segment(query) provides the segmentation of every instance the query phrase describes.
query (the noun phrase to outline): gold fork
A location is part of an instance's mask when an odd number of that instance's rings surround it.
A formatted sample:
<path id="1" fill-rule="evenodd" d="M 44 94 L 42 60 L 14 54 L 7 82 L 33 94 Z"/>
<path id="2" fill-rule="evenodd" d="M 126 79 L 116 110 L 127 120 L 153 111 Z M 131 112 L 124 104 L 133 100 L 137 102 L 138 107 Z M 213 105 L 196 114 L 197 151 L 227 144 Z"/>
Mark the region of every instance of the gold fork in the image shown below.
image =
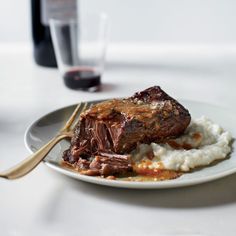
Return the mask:
<path id="1" fill-rule="evenodd" d="M 86 103 L 80 104 L 82 103 L 78 104 L 74 111 L 64 126 L 58 133 L 58 134 L 42 147 L 37 151 L 16 165 L 9 169 L 0 173 L 0 177 L 8 179 L 16 179 L 21 177 L 25 175 L 35 168 L 46 156 L 55 145 L 62 140 L 67 138 L 71 138 L 73 134 L 73 130 L 76 124 L 75 120 L 79 111 L 82 105 L 81 113 L 87 109 L 88 107 L 88 103 Z"/>

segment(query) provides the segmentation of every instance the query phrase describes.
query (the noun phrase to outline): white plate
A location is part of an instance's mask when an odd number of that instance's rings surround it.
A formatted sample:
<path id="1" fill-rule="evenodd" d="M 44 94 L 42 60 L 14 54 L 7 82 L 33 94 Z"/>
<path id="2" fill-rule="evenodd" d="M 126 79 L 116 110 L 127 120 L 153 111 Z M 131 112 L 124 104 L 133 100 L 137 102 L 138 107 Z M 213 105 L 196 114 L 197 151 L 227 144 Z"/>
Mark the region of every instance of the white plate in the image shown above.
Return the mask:
<path id="1" fill-rule="evenodd" d="M 191 173 L 187 173 L 176 179 L 157 182 L 132 182 L 116 180 L 110 180 L 94 177 L 82 175 L 61 165 L 60 163 L 63 151 L 69 147 L 69 141 L 61 141 L 49 154 L 45 159 L 45 164 L 51 168 L 65 175 L 84 181 L 97 184 L 115 187 L 128 188 L 147 189 L 170 188 L 194 185 L 218 179 L 236 172 L 236 156 L 235 151 L 232 152 L 229 158 L 211 166 L 202 168 Z M 38 149 L 57 133 L 71 114 L 75 107 L 74 105 L 51 112 L 42 117 L 36 121 L 26 130 L 25 137 L 25 144 L 30 152 L 34 152 Z M 188 101 L 180 101 L 190 112 L 192 117 L 196 118 L 204 115 L 208 117 L 225 128 L 226 130 L 230 131 L 233 137 L 236 137 L 236 117 L 235 113 L 226 109 L 213 105 L 198 102 Z M 235 141 L 233 144 L 233 150 L 235 149 Z"/>

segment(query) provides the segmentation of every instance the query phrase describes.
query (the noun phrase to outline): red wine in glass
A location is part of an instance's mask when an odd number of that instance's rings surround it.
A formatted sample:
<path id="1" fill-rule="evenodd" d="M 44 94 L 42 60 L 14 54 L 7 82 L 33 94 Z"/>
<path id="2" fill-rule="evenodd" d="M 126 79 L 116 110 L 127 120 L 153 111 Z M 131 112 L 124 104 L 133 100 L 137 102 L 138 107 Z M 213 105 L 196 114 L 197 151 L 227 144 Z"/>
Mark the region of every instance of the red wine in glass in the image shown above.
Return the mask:
<path id="1" fill-rule="evenodd" d="M 101 76 L 99 72 L 97 72 L 91 68 L 77 68 L 79 69 L 74 69 L 66 72 L 63 76 L 64 82 L 66 86 L 72 89 L 85 89 L 83 90 L 89 89 L 93 87 L 98 87 L 101 83 Z"/>

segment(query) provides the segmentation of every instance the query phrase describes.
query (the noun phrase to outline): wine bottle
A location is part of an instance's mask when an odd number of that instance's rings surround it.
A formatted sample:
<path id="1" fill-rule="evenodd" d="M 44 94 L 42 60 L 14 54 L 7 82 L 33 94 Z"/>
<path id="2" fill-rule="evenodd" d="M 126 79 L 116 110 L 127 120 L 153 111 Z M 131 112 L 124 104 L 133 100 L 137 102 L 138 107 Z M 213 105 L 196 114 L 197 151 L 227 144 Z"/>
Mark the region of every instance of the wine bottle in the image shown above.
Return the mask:
<path id="1" fill-rule="evenodd" d="M 49 67 L 56 67 L 57 65 L 51 37 L 49 26 L 49 19 L 52 18 L 61 19 L 76 18 L 77 6 L 77 0 L 31 0 L 32 27 L 32 34 L 34 49 L 34 56 L 35 62 L 39 65 Z"/>

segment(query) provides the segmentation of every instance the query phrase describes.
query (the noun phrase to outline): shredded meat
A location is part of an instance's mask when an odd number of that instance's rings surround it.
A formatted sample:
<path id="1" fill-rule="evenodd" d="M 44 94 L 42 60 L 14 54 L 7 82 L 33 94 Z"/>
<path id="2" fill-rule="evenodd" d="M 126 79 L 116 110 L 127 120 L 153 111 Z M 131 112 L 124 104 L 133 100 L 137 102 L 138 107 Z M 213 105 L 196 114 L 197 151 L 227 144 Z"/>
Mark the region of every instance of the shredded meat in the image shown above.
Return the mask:
<path id="1" fill-rule="evenodd" d="M 124 174 L 132 170 L 132 168 L 130 158 L 129 156 L 124 155 L 108 154 L 110 155 L 102 156 L 95 156 L 95 157 L 89 166 L 91 170 L 96 170 L 98 171 L 100 175 L 106 175 L 104 176 L 119 174 Z"/>
<path id="2" fill-rule="evenodd" d="M 79 125 L 75 129 L 69 150 L 64 152 L 63 159 L 67 162 L 72 164 L 77 163 L 82 170 L 86 170 L 82 173 L 92 175 L 110 175 L 121 174 L 128 172 L 132 169 L 129 156 L 128 154 L 140 143 L 162 142 L 169 139 L 177 137 L 183 133 L 190 122 L 191 118 L 189 112 L 179 103 L 168 95 L 158 86 L 154 86 L 143 91 L 136 93 L 131 97 L 126 99 L 113 99 L 93 105 L 90 109 L 81 114 Z"/>

